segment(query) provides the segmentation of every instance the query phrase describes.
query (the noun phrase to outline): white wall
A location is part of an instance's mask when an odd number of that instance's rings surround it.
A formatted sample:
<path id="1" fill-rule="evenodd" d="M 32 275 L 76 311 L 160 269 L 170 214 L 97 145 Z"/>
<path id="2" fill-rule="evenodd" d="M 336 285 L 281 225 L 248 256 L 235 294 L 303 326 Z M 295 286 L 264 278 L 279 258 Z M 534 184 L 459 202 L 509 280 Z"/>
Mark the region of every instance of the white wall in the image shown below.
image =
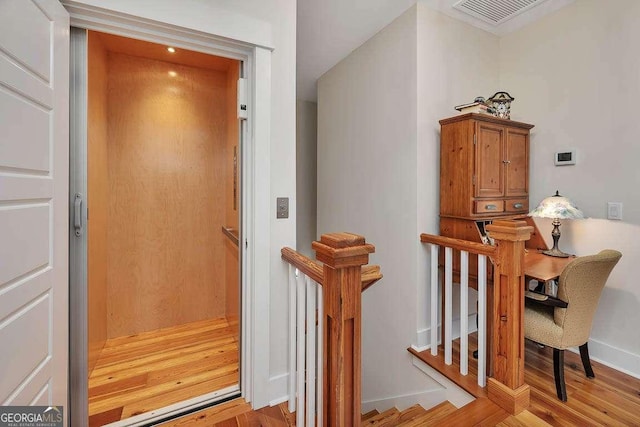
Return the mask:
<path id="1" fill-rule="evenodd" d="M 417 183 L 416 156 L 416 83 L 417 75 L 416 52 L 416 8 L 413 7 L 353 52 L 320 78 L 318 82 L 318 217 L 317 234 L 336 231 L 348 231 L 363 235 L 377 250 L 370 257 L 370 264 L 380 264 L 384 278 L 362 295 L 362 370 L 363 382 L 362 397 L 364 402 L 403 393 L 408 385 L 418 390 L 437 387 L 427 379 L 416 381 L 417 373 L 411 366 L 407 349 L 414 337 L 412 331 L 416 322 L 414 306 L 416 261 L 415 250 L 417 236 L 416 199 Z"/>
<path id="2" fill-rule="evenodd" d="M 496 60 L 499 46 L 497 38 L 418 4 L 396 20 L 321 77 L 318 86 L 318 233 L 342 230 L 363 234 L 377 249 L 370 262 L 380 264 L 385 278 L 363 294 L 363 401 L 391 398 L 398 395 L 440 388 L 413 368 L 406 348 L 423 340 L 429 330 L 426 292 L 428 257 L 419 241 L 419 232 L 438 233 L 439 119 L 455 115 L 454 105 L 473 100 L 478 95 L 488 96 L 497 90 L 498 77 Z"/>
<path id="3" fill-rule="evenodd" d="M 564 221 L 561 227 L 560 249 L 582 255 L 594 253 L 604 248 L 613 248 L 621 251 L 623 256 L 605 288 L 593 326 L 591 351 L 595 357 L 640 376 L 640 289 L 636 282 L 640 272 L 639 255 L 640 225 L 640 200 L 638 196 L 640 147 L 638 140 L 640 129 L 636 105 L 640 95 L 640 58 L 637 47 L 640 36 L 640 2 L 633 0 L 617 0 L 615 5 L 597 0 L 580 0 L 519 31 L 503 37 L 500 43 L 500 86 L 516 98 L 512 106 L 512 118 L 535 124 L 531 139 L 530 200 L 533 205 L 557 190 L 570 198 L 591 218 L 606 218 L 606 201 L 620 201 L 624 203 L 624 221 L 593 219 L 577 221 Z M 553 152 L 575 147 L 577 151 L 577 165 L 557 167 L 553 165 Z M 549 240 L 551 227 L 548 221 L 541 220 L 542 234 Z"/>
<path id="4" fill-rule="evenodd" d="M 249 0 L 241 2 L 230 0 L 219 0 L 215 2 L 204 0 L 138 0 L 134 2 L 127 0 L 79 0 L 77 2 L 225 37 L 274 48 L 271 58 L 271 144 L 270 185 L 271 213 L 269 221 L 270 231 L 270 278 L 264 278 L 270 289 L 269 314 L 270 346 L 268 350 L 271 384 L 268 400 L 279 399 L 287 391 L 281 387 L 286 384 L 288 338 L 287 317 L 288 292 L 285 267 L 280 258 L 280 249 L 284 246 L 296 247 L 295 136 L 295 100 L 296 2 L 288 0 Z M 290 219 L 275 220 L 276 197 L 290 197 Z"/>
<path id="5" fill-rule="evenodd" d="M 417 164 L 417 215 L 418 233 L 439 234 L 439 163 L 440 129 L 439 120 L 459 114 L 453 106 L 473 101 L 476 96 L 489 97 L 498 90 L 497 62 L 499 43 L 497 37 L 434 10 L 419 2 L 418 6 L 417 61 L 418 72 L 417 87 L 417 113 L 418 139 L 416 160 Z M 418 269 L 417 276 L 418 292 L 416 301 L 418 314 L 417 325 L 418 332 L 415 343 L 419 348 L 427 345 L 430 331 L 427 289 L 425 285 L 429 279 L 429 256 L 426 247 L 420 243 L 416 234 L 414 255 L 417 259 Z M 476 298 L 469 298 L 469 313 L 476 313 Z"/>
<path id="6" fill-rule="evenodd" d="M 297 105 L 296 130 L 296 193 L 297 205 L 296 230 L 297 250 L 313 259 L 315 256 L 311 248 L 311 243 L 318 238 L 316 234 L 317 214 L 316 204 L 317 198 L 317 103 L 298 100 Z"/>

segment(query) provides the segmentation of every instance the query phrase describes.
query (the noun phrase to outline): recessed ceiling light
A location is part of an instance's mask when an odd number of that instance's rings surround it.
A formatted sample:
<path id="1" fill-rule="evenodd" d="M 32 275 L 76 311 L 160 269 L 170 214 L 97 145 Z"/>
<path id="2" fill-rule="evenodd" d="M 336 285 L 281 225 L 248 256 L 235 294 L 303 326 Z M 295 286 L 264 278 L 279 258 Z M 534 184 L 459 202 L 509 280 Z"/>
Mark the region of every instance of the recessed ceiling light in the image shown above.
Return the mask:
<path id="1" fill-rule="evenodd" d="M 171 53 L 175 53 L 176 52 L 175 48 L 171 47 L 167 47 L 167 51 Z"/>

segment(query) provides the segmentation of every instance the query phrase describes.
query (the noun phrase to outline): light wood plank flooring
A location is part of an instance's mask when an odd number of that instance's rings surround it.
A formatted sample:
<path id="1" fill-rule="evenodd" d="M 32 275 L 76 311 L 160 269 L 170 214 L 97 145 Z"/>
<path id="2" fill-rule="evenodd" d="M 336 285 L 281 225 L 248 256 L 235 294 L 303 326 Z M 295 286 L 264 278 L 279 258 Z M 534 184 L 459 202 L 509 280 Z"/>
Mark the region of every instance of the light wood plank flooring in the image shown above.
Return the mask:
<path id="1" fill-rule="evenodd" d="M 89 421 L 91 426 L 98 426 L 153 410 L 237 384 L 239 380 L 238 327 L 221 318 L 190 323 L 174 327 L 108 340 L 89 379 Z"/>
<path id="2" fill-rule="evenodd" d="M 510 416 L 504 411 L 493 415 L 494 422 L 480 425 L 521 426 L 640 426 L 640 380 L 615 370 L 592 360 L 592 365 L 596 376 L 595 380 L 586 378 L 579 355 L 565 350 L 565 379 L 567 388 L 568 402 L 564 403 L 557 399 L 553 371 L 552 348 L 540 348 L 533 342 L 525 340 L 525 382 L 530 385 L 531 404 L 528 410 L 516 416 Z M 473 383 L 477 377 L 477 364 L 470 354 L 477 348 L 476 335 L 472 334 L 469 338 L 469 376 Z M 459 372 L 459 340 L 455 340 L 453 346 L 453 358 L 455 371 Z M 441 347 L 439 354 L 443 354 Z M 477 419 L 483 418 L 481 414 Z"/>
<path id="3" fill-rule="evenodd" d="M 531 386 L 531 405 L 527 410 L 515 416 L 511 416 L 485 398 L 481 398 L 466 406 L 467 410 L 441 422 L 418 423 L 413 425 L 499 426 L 508 427 L 578 426 L 640 426 L 640 380 L 622 373 L 596 362 L 592 362 L 597 377 L 591 381 L 584 376 L 579 356 L 568 351 L 565 355 L 565 378 L 567 383 L 568 403 L 557 400 L 552 365 L 552 349 L 540 347 L 526 340 L 525 380 Z M 220 427 L 271 426 L 286 427 L 295 426 L 295 417 L 286 410 L 286 403 L 252 412 L 250 405 L 240 398 L 163 424 L 162 427 Z M 459 349 L 457 341 L 454 345 L 454 360 L 458 360 Z M 476 347 L 475 337 L 470 338 L 470 353 Z M 475 363 L 470 363 L 470 374 L 476 375 Z"/>
<path id="4" fill-rule="evenodd" d="M 295 426 L 295 415 L 288 412 L 286 403 L 281 404 L 273 407 L 268 407 L 255 411 L 252 410 L 250 405 L 241 398 L 217 405 L 208 409 L 190 414 L 184 417 L 161 424 L 161 427 L 248 427 L 286 427 Z"/>
<path id="5" fill-rule="evenodd" d="M 465 413 L 460 413 L 460 419 L 448 418 L 442 423 L 430 423 L 426 425 L 487 426 L 525 427 L 547 426 L 640 426 L 640 380 L 593 361 L 596 378 L 592 380 L 585 378 L 579 356 L 569 351 L 565 355 L 565 377 L 567 385 L 568 403 L 563 403 L 556 398 L 552 364 L 552 349 L 540 347 L 526 340 L 525 381 L 531 386 L 531 405 L 527 410 L 515 416 L 511 416 L 484 398 L 479 399 L 469 404 Z M 250 405 L 240 398 L 162 424 L 163 427 L 220 427 L 271 426 L 286 427 L 295 426 L 295 417 L 286 410 L 286 403 L 252 412 Z M 456 340 L 454 344 L 454 361 L 458 359 L 459 348 Z M 476 347 L 475 337 L 471 336 L 469 348 L 470 352 Z M 470 375 L 476 375 L 475 363 L 470 363 Z"/>

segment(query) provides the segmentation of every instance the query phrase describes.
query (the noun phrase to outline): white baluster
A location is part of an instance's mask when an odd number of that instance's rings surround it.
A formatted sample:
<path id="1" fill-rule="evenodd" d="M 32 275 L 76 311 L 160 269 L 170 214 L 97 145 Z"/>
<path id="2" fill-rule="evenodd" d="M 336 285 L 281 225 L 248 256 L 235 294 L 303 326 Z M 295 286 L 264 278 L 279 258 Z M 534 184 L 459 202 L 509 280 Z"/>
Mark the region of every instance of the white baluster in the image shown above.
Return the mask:
<path id="1" fill-rule="evenodd" d="M 468 251 L 461 251 L 460 284 L 460 372 L 463 376 L 468 374 Z"/>
<path id="2" fill-rule="evenodd" d="M 434 357 L 437 355 L 438 327 L 438 292 L 439 288 L 438 271 L 438 258 L 439 246 L 434 244 L 430 244 L 431 264 L 431 276 L 430 289 L 431 293 L 430 298 L 430 315 L 431 319 L 430 324 L 430 341 L 431 353 Z"/>
<path id="3" fill-rule="evenodd" d="M 288 405 L 288 409 L 291 413 L 295 412 L 296 380 L 296 297 L 297 288 L 296 277 L 298 275 L 298 271 L 293 265 L 289 264 L 289 285 L 288 289 L 289 293 L 289 367 L 288 390 L 289 396 Z"/>
<path id="4" fill-rule="evenodd" d="M 316 293 L 312 281 L 307 277 L 305 277 L 306 287 L 306 326 L 307 324 L 306 351 L 306 422 L 305 426 L 310 427 L 315 426 L 315 395 L 316 389 L 315 385 L 316 351 Z"/>
<path id="5" fill-rule="evenodd" d="M 317 293 L 317 317 L 318 321 L 317 344 L 317 364 L 316 387 L 317 391 L 316 393 L 317 399 L 316 397 L 317 426 L 323 426 L 323 371 L 324 355 L 323 351 L 324 337 L 324 309 L 323 290 L 322 286 L 316 283 Z"/>
<path id="6" fill-rule="evenodd" d="M 486 255 L 478 255 L 478 339 L 478 385 L 481 387 L 485 387 L 486 383 L 486 302 L 486 290 L 487 286 L 486 279 Z"/>
<path id="7" fill-rule="evenodd" d="M 305 321 L 306 323 L 305 314 L 305 285 L 304 274 L 300 274 L 297 278 L 297 366 L 297 394 L 296 425 L 304 426 L 305 400 Z"/>
<path id="8" fill-rule="evenodd" d="M 452 365 L 452 248 L 446 246 L 445 251 L 445 326 L 444 347 L 445 355 L 445 365 Z"/>

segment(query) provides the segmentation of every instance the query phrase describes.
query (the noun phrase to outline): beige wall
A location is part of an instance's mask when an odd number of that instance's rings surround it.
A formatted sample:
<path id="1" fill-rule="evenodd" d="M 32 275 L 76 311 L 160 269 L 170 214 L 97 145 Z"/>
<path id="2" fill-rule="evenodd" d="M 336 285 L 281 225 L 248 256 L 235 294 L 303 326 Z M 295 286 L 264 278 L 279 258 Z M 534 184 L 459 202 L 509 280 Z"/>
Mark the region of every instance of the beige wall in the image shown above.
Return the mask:
<path id="1" fill-rule="evenodd" d="M 87 273 L 88 347 L 88 367 L 90 375 L 107 338 L 107 242 L 108 190 L 107 133 L 107 54 L 99 38 L 93 33 L 89 31 L 88 40 L 88 96 L 87 129 L 88 133 L 87 158 L 88 209 L 91 213 L 87 226 L 88 244 L 87 254 L 88 260 Z"/>
<path id="2" fill-rule="evenodd" d="M 318 82 L 318 234 L 335 230 L 346 230 L 362 234 L 376 246 L 376 253 L 371 256 L 371 263 L 380 264 L 385 278 L 363 294 L 363 399 L 366 404 L 417 392 L 425 407 L 433 406 L 443 398 L 440 387 L 413 367 L 405 348 L 427 337 L 428 319 L 426 288 L 428 258 L 417 238 L 420 232 L 437 232 L 438 210 L 439 119 L 456 114 L 453 106 L 495 90 L 498 80 L 496 65 L 491 58 L 497 58 L 498 46 L 497 38 L 417 4 L 326 73 Z"/>
<path id="3" fill-rule="evenodd" d="M 606 286 L 594 323 L 590 350 L 594 357 L 640 376 L 640 337 L 636 327 L 640 322 L 640 289 L 636 283 L 640 268 L 636 260 L 640 259 L 640 199 L 637 188 L 640 183 L 640 169 L 637 164 L 640 154 L 640 122 L 636 116 L 636 104 L 640 96 L 640 58 L 637 47 L 640 36 L 640 2 L 633 0 L 619 0 L 612 4 L 598 0 L 580 0 L 525 28 L 502 38 L 500 44 L 500 87 L 513 95 L 516 99 L 512 106 L 512 117 L 535 124 L 531 139 L 530 196 L 532 205 L 557 190 L 569 197 L 592 219 L 562 222 L 560 248 L 583 256 L 606 248 L 619 249 L 624 254 Z M 553 163 L 553 152 L 572 148 L 576 150 L 578 163 L 574 166 L 555 167 Z M 606 220 L 606 201 L 624 202 L 624 221 Z M 550 241 L 550 220 L 540 220 L 541 233 Z"/>
<path id="4" fill-rule="evenodd" d="M 418 3 L 418 41 L 417 122 L 418 128 L 417 167 L 417 220 L 419 232 L 439 234 L 439 184 L 440 120 L 458 114 L 454 106 L 472 101 L 477 96 L 488 97 L 498 90 L 498 73 L 499 41 L 496 36 L 461 22 Z M 429 280 L 428 271 L 429 254 L 425 246 L 416 243 L 418 260 L 417 279 L 417 336 L 414 343 L 421 347 L 427 345 L 431 328 L 429 324 L 429 312 L 424 303 L 428 298 L 426 284 Z M 476 299 L 473 292 L 469 300 L 469 313 L 476 313 Z M 455 320 L 459 317 L 457 306 L 454 313 Z M 458 287 L 452 297 L 457 298 Z"/>
<path id="5" fill-rule="evenodd" d="M 223 317 L 225 312 L 225 289 L 223 283 L 225 268 L 223 247 L 225 238 L 221 231 L 224 220 L 224 155 L 227 128 L 226 107 L 226 73 L 109 52 L 108 128 L 109 142 L 108 313 L 108 337 L 117 337 L 209 318 Z"/>
<path id="6" fill-rule="evenodd" d="M 298 251 L 310 257 L 315 257 L 310 244 L 319 238 L 316 234 L 317 212 L 316 204 L 317 194 L 317 103 L 305 101 L 298 101 L 296 111 L 296 181 L 297 239 L 296 246 Z"/>

